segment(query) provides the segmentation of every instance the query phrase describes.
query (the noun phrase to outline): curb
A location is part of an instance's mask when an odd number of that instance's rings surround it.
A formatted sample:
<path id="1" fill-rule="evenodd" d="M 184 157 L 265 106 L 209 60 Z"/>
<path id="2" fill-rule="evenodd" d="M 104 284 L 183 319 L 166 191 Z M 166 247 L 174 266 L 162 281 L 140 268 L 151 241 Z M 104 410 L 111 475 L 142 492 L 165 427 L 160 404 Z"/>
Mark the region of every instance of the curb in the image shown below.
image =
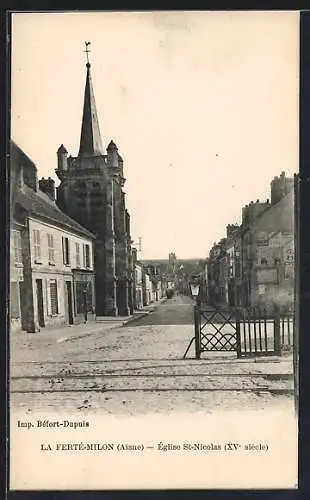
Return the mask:
<path id="1" fill-rule="evenodd" d="M 156 310 L 158 306 L 165 302 L 166 302 L 167 299 L 165 298 L 158 301 L 158 303 L 153 306 L 151 306 L 149 310 L 140 312 L 135 314 L 127 320 L 124 321 L 122 325 L 123 326 L 127 325 L 128 324 L 133 321 L 138 320 L 148 315 Z"/>
<path id="2" fill-rule="evenodd" d="M 125 326 L 130 323 L 134 321 L 144 317 L 148 315 L 149 313 L 149 311 L 145 311 L 133 316 L 127 320 L 125 320 L 122 324 L 122 326 Z"/>

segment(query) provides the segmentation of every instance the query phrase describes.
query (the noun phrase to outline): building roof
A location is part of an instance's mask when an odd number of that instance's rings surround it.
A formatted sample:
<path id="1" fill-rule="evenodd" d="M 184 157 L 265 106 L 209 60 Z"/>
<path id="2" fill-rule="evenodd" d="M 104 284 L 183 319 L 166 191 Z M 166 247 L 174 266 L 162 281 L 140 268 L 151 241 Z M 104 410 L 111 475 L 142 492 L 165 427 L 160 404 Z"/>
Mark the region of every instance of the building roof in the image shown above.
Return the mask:
<path id="1" fill-rule="evenodd" d="M 281 231 L 281 232 L 294 231 L 294 190 L 291 190 L 279 201 L 276 204 L 272 205 L 261 213 L 253 227 L 254 230 L 264 230 L 268 232 Z"/>
<path id="2" fill-rule="evenodd" d="M 22 207 L 29 215 L 51 223 L 62 228 L 86 237 L 94 239 L 95 237 L 92 233 L 83 227 L 77 222 L 62 212 L 56 204 L 49 197 L 39 190 L 37 192 L 24 185 L 22 190 L 19 190 L 16 194 L 16 204 Z"/>
<path id="3" fill-rule="evenodd" d="M 87 63 L 87 71 L 84 98 L 84 102 L 82 124 L 80 142 L 79 156 L 100 156 L 104 154 L 100 132 L 99 124 L 93 88 L 89 63 Z"/>

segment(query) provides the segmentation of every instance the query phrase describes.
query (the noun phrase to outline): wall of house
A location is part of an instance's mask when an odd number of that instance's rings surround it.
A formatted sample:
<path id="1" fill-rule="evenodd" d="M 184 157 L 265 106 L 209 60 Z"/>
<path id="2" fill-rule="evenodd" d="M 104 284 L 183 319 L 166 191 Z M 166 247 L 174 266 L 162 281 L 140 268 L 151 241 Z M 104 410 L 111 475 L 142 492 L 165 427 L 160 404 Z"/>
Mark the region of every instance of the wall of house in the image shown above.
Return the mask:
<path id="1" fill-rule="evenodd" d="M 29 231 L 31 250 L 31 265 L 34 270 L 47 269 L 54 272 L 64 272 L 68 270 L 79 268 L 92 270 L 94 269 L 93 260 L 93 249 L 92 240 L 93 239 L 77 235 L 71 232 L 45 222 L 29 218 Z M 41 262 L 36 262 L 34 248 L 34 230 L 40 231 Z M 68 238 L 69 242 L 69 264 L 65 264 L 63 257 L 62 237 Z M 54 252 L 54 261 L 49 264 L 48 241 L 48 234 L 53 234 Z M 83 258 L 83 244 L 88 244 L 90 252 L 89 266 L 84 265 Z M 80 265 L 78 262 L 76 248 L 76 244 L 78 244 L 80 249 Z"/>
<path id="2" fill-rule="evenodd" d="M 10 326 L 11 332 L 13 332 L 21 329 L 22 327 L 21 301 L 22 285 L 24 280 L 22 250 L 22 230 L 16 225 L 12 224 L 12 228 L 10 234 Z"/>
<path id="3" fill-rule="evenodd" d="M 43 328 L 39 324 L 38 289 L 38 280 L 42 281 L 44 327 L 59 327 L 69 323 L 69 313 L 67 287 L 66 281 L 71 283 L 72 297 L 71 304 L 73 315 L 75 310 L 74 297 L 74 289 L 72 275 L 72 269 L 78 269 L 88 271 L 93 271 L 93 257 L 92 240 L 61 229 L 46 223 L 30 218 L 29 225 L 30 263 L 32 271 L 31 279 L 31 283 L 33 299 L 33 315 L 34 323 L 36 329 Z M 69 244 L 69 264 L 64 264 L 62 237 L 68 238 Z M 39 231 L 40 237 L 40 259 L 35 256 L 35 240 L 34 231 Z M 54 258 L 50 259 L 51 255 L 49 255 L 48 235 L 53 235 Z M 89 245 L 89 266 L 86 268 L 86 262 L 83 257 L 83 245 Z M 75 245 L 78 244 L 80 249 L 80 263 L 79 263 Z M 54 293 L 55 284 L 57 284 L 57 298 Z M 82 318 L 76 316 L 76 322 L 79 322 Z"/>
<path id="4" fill-rule="evenodd" d="M 271 307 L 275 304 L 281 307 L 292 307 L 293 303 L 294 289 L 294 245 L 293 236 L 286 233 L 277 233 L 270 236 L 263 246 L 258 246 L 257 251 L 257 261 L 254 270 L 254 279 L 256 285 L 253 290 L 252 295 L 253 304 L 261 303 L 266 307 Z"/>
<path id="5" fill-rule="evenodd" d="M 275 303 L 283 307 L 289 305 L 293 297 L 293 285 L 292 280 L 286 282 L 283 278 L 284 271 L 283 264 L 283 249 L 294 237 L 294 192 L 290 191 L 277 203 L 272 205 L 270 209 L 265 211 L 261 217 L 256 222 L 251 231 L 251 255 L 252 259 L 251 282 L 251 305 L 261 304 L 268 308 L 272 307 Z"/>

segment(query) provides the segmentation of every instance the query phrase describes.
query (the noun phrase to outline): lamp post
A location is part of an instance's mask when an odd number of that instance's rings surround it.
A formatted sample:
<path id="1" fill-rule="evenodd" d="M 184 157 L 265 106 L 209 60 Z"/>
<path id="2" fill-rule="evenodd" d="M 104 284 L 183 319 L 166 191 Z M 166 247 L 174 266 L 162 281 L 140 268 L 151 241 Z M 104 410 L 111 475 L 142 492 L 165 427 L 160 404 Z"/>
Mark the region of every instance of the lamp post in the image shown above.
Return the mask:
<path id="1" fill-rule="evenodd" d="M 201 304 L 198 303 L 200 302 L 199 295 L 200 288 L 200 284 L 195 284 L 191 283 L 190 285 L 192 297 L 194 298 L 197 306 Z"/>
<path id="2" fill-rule="evenodd" d="M 200 308 L 199 310 L 200 302 L 199 294 L 200 288 L 200 284 L 194 283 L 190 283 L 191 292 L 192 296 L 195 300 L 194 313 L 194 319 L 195 337 L 191 340 L 195 340 L 195 355 L 196 359 L 200 359 L 200 326 L 199 328 L 200 320 Z"/>

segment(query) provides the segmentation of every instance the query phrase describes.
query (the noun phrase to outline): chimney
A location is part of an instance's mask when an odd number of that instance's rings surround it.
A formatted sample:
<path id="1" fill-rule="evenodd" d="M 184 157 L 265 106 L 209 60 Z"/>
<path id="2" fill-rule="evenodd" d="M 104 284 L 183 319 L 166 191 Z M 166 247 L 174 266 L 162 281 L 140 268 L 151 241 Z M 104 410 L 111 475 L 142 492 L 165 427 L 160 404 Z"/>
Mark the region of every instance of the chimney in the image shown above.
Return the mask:
<path id="1" fill-rule="evenodd" d="M 39 189 L 47 195 L 53 201 L 55 201 L 55 184 L 54 180 L 50 177 L 48 179 L 42 178 L 39 182 Z"/>

